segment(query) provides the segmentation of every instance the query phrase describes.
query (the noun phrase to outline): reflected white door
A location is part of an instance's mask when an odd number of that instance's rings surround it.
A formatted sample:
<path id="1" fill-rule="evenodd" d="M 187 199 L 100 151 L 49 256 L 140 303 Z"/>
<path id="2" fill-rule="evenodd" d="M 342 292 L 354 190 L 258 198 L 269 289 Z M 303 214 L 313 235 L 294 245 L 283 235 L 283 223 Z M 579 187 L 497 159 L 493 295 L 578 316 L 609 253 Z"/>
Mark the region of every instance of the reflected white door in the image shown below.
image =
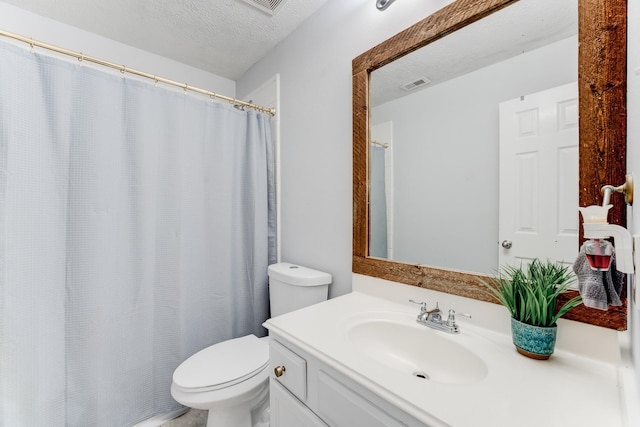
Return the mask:
<path id="1" fill-rule="evenodd" d="M 578 96 L 577 83 L 572 83 L 500 103 L 500 187 L 499 266 L 526 264 L 534 258 L 547 259 L 569 265 L 573 263 L 578 253 L 578 117 Z"/>

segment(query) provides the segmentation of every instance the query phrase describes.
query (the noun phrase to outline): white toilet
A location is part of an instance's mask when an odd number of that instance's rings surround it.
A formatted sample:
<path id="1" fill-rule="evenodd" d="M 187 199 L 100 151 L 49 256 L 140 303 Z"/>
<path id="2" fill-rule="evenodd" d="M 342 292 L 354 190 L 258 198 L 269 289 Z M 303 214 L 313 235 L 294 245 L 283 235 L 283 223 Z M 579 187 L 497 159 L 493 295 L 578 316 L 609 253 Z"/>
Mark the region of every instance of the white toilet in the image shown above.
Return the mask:
<path id="1" fill-rule="evenodd" d="M 207 427 L 269 427 L 269 379 L 268 360 L 269 356 L 268 337 L 261 338 L 251 335 L 242 337 L 222 342 L 203 349 L 186 360 L 175 370 L 171 387 L 172 397 L 178 402 L 188 407 L 209 410 Z M 330 274 L 287 263 L 278 263 L 268 266 L 271 317 L 273 317 L 326 300 L 328 293 L 328 286 L 332 280 Z"/>

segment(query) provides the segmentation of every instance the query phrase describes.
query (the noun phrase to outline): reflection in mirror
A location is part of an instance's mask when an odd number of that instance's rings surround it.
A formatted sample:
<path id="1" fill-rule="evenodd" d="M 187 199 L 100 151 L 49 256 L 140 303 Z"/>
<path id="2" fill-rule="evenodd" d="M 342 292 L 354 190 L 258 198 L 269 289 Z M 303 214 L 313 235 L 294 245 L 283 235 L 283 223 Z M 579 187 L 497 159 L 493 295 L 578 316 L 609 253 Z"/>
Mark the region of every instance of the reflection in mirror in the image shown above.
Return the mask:
<path id="1" fill-rule="evenodd" d="M 443 229 L 448 237 L 445 242 L 436 244 L 431 234 L 418 238 L 418 222 L 412 230 L 414 241 L 418 241 L 421 251 L 426 245 L 437 250 L 453 248 L 454 259 L 478 259 L 486 253 L 504 252 L 502 245 L 509 246 L 500 229 L 506 221 L 496 219 L 502 198 L 495 190 L 502 172 L 497 172 L 500 134 L 500 110 L 510 112 L 519 126 L 506 127 L 506 131 L 520 130 L 531 133 L 535 128 L 532 114 L 522 114 L 514 105 L 521 107 L 546 95 L 550 86 L 575 89 L 575 43 L 564 57 L 553 49 L 567 48 L 572 36 L 562 32 L 576 22 L 557 32 L 555 41 L 537 46 L 520 47 L 520 52 L 497 59 L 479 48 L 489 42 L 474 40 L 462 57 L 454 55 L 458 48 L 441 48 L 447 55 L 430 62 L 465 66 L 459 71 L 448 71 L 459 82 L 469 84 L 468 89 L 457 94 L 443 93 L 450 81 L 440 82 L 436 71 L 412 70 L 395 84 L 413 82 L 425 76 L 432 81 L 415 93 L 425 92 L 423 99 L 385 99 L 379 98 L 375 86 L 370 93 L 370 74 L 374 73 L 372 85 L 381 80 L 376 71 L 423 47 L 457 38 L 458 32 L 519 4 L 539 0 L 455 0 L 433 14 L 355 58 L 353 62 L 353 272 L 475 299 L 494 302 L 477 282 L 496 260 L 476 264 L 445 264 L 451 257 L 437 262 L 434 255 L 409 254 L 405 256 L 409 261 L 398 260 L 403 249 L 398 246 L 400 199 L 411 199 L 429 207 L 426 212 L 418 212 L 419 206 L 408 207 L 409 214 L 437 227 L 435 233 Z M 566 200 L 573 213 L 556 221 L 575 240 L 577 215 L 575 207 L 602 203 L 601 186 L 607 183 L 624 181 L 626 172 L 626 0 L 577 0 L 578 44 L 578 101 L 562 102 L 561 126 L 574 133 L 578 116 L 578 145 L 560 159 L 566 168 L 565 187 L 545 182 L 536 186 L 530 173 L 533 163 L 527 160 L 508 162 L 519 180 L 516 191 L 527 190 L 528 198 L 543 194 L 552 187 L 555 199 Z M 619 330 L 626 329 L 626 300 L 621 307 L 602 312 L 580 306 L 564 316 L 570 319 Z M 395 158 L 401 156 L 406 140 L 428 150 L 423 158 L 412 153 L 409 166 L 399 165 Z M 401 195 L 400 176 L 425 171 L 440 171 L 432 177 L 417 175 L 412 181 L 425 181 Z M 609 217 L 611 223 L 625 225 L 625 202 L 615 202 Z M 482 36 L 495 33 L 497 41 L 520 38 L 532 33 L 524 26 L 513 36 L 500 35 L 491 24 Z M 417 135 L 407 137 L 400 126 L 405 117 L 422 126 Z M 410 107 L 400 116 L 387 116 L 387 104 L 406 103 Z M 575 175 L 575 160 L 572 151 L 578 152 L 579 202 L 575 203 L 575 185 L 566 176 Z M 543 52 L 557 52 L 554 67 L 545 66 L 548 56 L 542 54 L 540 63 L 530 60 Z M 515 71 L 501 70 L 502 64 L 509 61 L 530 61 Z M 538 218 L 543 222 L 557 214 L 532 215 L 519 217 L 520 225 Z M 470 193 L 463 190 L 482 178 L 492 182 Z M 453 132 L 463 134 L 459 128 L 470 128 L 472 137 L 448 138 Z M 455 147 L 453 161 L 438 157 L 450 147 Z M 492 58 L 475 69 L 467 68 L 467 62 Z M 369 184 L 375 179 L 395 191 L 389 192 Z M 497 83 L 486 80 L 482 73 L 503 78 Z M 570 76 L 566 75 L 567 59 L 574 62 Z M 525 248 L 532 246 L 512 240 L 512 247 Z M 468 231 L 461 236 L 453 233 L 468 224 Z M 516 79 L 525 84 L 522 88 L 511 87 Z M 429 217 L 433 212 L 445 212 L 442 218 Z M 436 131 L 441 124 L 434 117 L 446 122 L 444 128 Z M 470 249 L 469 255 L 459 256 L 462 249 Z M 552 18 L 545 18 L 542 25 L 551 25 Z M 565 74 L 555 75 L 556 64 Z M 502 47 L 495 52 L 506 53 L 510 48 Z M 514 205 L 527 208 L 527 204 L 521 201 Z M 490 105 L 480 102 L 486 99 L 494 99 Z M 428 104 L 438 98 L 437 106 Z M 372 211 L 381 212 L 377 219 Z M 562 95 L 566 100 L 575 95 Z M 477 100 L 471 93 L 481 94 Z M 554 254 L 552 258 L 566 260 Z"/>
<path id="2" fill-rule="evenodd" d="M 370 73 L 370 120 L 372 145 L 370 149 L 370 256 L 450 269 L 489 274 L 496 272 L 499 265 L 517 263 L 537 256 L 571 264 L 578 253 L 578 220 L 577 83 L 578 71 L 577 0 L 522 0 Z M 555 136 L 540 136 L 538 127 L 544 128 L 544 120 L 556 120 L 555 100 L 548 91 L 541 99 L 542 104 L 532 104 L 533 94 L 571 84 L 570 93 L 560 95 L 559 103 L 573 101 L 569 123 Z M 534 151 L 533 147 L 551 137 L 563 139 L 555 153 Z M 550 172 L 543 177 L 532 175 L 532 162 L 546 162 L 550 166 L 536 165 Z M 556 206 L 559 183 L 572 191 L 564 192 L 561 206 Z M 563 226 L 541 222 L 544 217 L 565 219 Z M 557 163 L 563 166 L 561 179 L 551 177 Z M 514 123 L 521 126 L 513 137 L 505 127 Z M 523 146 L 518 152 L 506 154 L 516 144 Z M 510 100 L 516 113 L 504 109 Z M 499 244 L 504 241 L 512 243 L 508 249 Z M 546 114 L 523 114 L 537 110 Z M 518 221 L 507 220 L 518 215 Z"/>

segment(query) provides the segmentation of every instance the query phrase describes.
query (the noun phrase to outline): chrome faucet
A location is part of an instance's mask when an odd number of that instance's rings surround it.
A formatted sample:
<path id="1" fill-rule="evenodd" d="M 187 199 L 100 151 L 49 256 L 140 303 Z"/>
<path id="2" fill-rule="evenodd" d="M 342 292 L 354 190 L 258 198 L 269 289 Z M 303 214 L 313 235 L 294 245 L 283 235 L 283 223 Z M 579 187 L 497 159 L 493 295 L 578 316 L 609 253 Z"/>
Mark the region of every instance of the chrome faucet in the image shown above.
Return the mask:
<path id="1" fill-rule="evenodd" d="M 417 322 L 431 328 L 444 331 L 450 333 L 459 333 L 460 331 L 455 318 L 456 314 L 455 310 L 451 309 L 448 312 L 447 320 L 443 320 L 442 315 L 437 302 L 435 308 L 428 311 L 426 302 L 418 302 L 410 298 L 409 302 L 421 305 L 420 306 L 420 311 L 416 319 Z M 471 315 L 459 313 L 463 317 L 471 318 Z"/>

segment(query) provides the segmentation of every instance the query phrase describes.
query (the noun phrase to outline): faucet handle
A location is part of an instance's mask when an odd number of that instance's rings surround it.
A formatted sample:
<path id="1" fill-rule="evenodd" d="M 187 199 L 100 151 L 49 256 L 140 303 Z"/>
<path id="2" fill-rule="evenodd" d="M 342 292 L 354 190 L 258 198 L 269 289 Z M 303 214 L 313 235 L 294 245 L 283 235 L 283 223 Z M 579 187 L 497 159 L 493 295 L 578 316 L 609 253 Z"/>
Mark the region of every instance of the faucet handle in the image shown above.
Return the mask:
<path id="1" fill-rule="evenodd" d="M 447 326 L 455 326 L 456 324 L 455 318 L 456 314 L 455 310 L 451 309 L 448 312 L 448 317 L 446 322 Z M 470 319 L 473 317 L 469 314 L 463 313 L 457 313 L 458 316 L 461 316 Z"/>
<path id="2" fill-rule="evenodd" d="M 422 313 L 426 313 L 427 311 L 427 303 L 423 301 L 424 302 L 419 302 L 412 299 L 409 299 L 408 301 L 415 304 L 419 304 L 420 306 L 420 312 Z"/>

